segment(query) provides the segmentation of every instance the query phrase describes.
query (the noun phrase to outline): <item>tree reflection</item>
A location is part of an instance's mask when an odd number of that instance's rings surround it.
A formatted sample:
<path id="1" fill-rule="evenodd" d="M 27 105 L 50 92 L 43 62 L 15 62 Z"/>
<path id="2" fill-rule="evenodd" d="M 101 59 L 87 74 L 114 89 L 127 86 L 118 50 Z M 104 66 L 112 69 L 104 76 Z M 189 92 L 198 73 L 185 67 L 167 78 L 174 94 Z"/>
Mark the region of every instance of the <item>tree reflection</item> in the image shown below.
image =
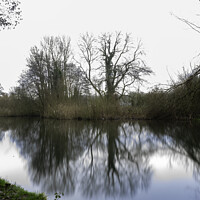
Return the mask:
<path id="1" fill-rule="evenodd" d="M 191 123 L 193 124 L 183 122 L 169 123 L 161 123 L 157 124 L 152 122 L 148 124 L 148 130 L 154 134 L 156 136 L 157 140 L 161 141 L 163 145 L 163 147 L 166 147 L 171 150 L 175 153 L 181 155 L 182 155 L 192 160 L 193 162 L 194 163 L 200 167 L 200 124 L 198 123 Z"/>
<path id="2" fill-rule="evenodd" d="M 28 167 L 31 178 L 34 183 L 41 186 L 44 191 L 51 193 L 57 191 L 62 191 L 67 194 L 74 193 L 75 189 L 76 179 L 77 175 L 76 171 L 77 171 L 76 167 L 74 164 L 76 160 L 80 157 L 84 150 L 87 137 L 80 133 L 83 128 L 82 124 L 77 125 L 75 122 L 60 123 L 59 121 L 45 120 L 41 121 L 35 121 L 28 125 L 28 129 L 24 127 L 27 124 L 24 124 L 20 131 L 17 131 L 11 136 L 13 141 L 20 147 L 20 152 L 28 161 Z"/>
<path id="3" fill-rule="evenodd" d="M 154 133 L 155 137 L 157 140 L 162 142 L 162 147 L 163 149 L 167 149 L 172 158 L 177 159 L 181 162 L 182 166 L 185 166 L 185 168 L 192 167 L 193 169 L 193 174 L 195 179 L 199 185 L 199 187 L 195 190 L 198 191 L 198 197 L 200 196 L 200 141 L 200 123 L 195 122 L 191 123 L 186 122 L 164 123 L 160 123 L 152 122 L 148 124 L 148 129 L 149 131 Z"/>
<path id="4" fill-rule="evenodd" d="M 133 196 L 140 190 L 147 190 L 150 185 L 152 174 L 152 168 L 149 162 L 150 156 L 159 150 L 167 152 L 176 159 L 178 155 L 186 167 L 188 160 L 192 161 L 194 169 L 194 177 L 198 182 L 200 179 L 200 139 L 199 134 L 200 127 L 198 123 L 190 124 L 182 122 L 176 123 L 137 122 L 123 123 L 119 121 L 99 121 L 94 122 L 84 121 L 64 121 L 32 119 L 1 119 L 0 121 L 0 133 L 1 139 L 7 130 L 11 130 L 10 138 L 17 146 L 21 155 L 26 159 L 30 177 L 33 183 L 40 186 L 42 191 L 49 193 L 60 192 L 67 194 L 73 194 L 78 191 L 82 193 L 85 197 L 95 198 L 95 196 L 116 197 L 122 198 L 128 195 Z"/>
<path id="5" fill-rule="evenodd" d="M 85 163 L 85 167 L 82 172 L 84 175 L 81 184 L 83 194 L 89 197 L 93 197 L 94 195 L 103 193 L 107 196 L 116 196 L 135 195 L 138 189 L 147 189 L 150 183 L 152 172 L 151 168 L 149 165 L 149 157 L 156 149 L 150 144 L 150 140 L 140 140 L 144 133 L 131 129 L 130 129 L 129 125 L 117 122 L 104 122 L 102 129 L 94 131 L 96 137 L 92 137 L 94 138 L 90 144 L 87 154 L 87 159 Z M 99 145 L 99 140 L 101 140 L 101 143 L 104 148 L 97 148 Z"/>
<path id="6" fill-rule="evenodd" d="M 20 153 L 28 162 L 28 167 L 32 182 L 41 186 L 43 191 L 50 193 L 60 191 L 66 194 L 73 194 L 77 188 L 85 197 L 95 197 L 95 195 L 116 196 L 131 195 L 135 195 L 139 189 L 148 189 L 151 180 L 152 170 L 149 164 L 149 156 L 156 150 L 151 143 L 151 137 L 146 136 L 137 126 L 130 126 L 128 124 L 115 121 L 111 122 L 100 122 L 66 121 L 42 120 L 32 120 L 24 119 L 19 122 L 14 124 L 10 121 L 9 129 L 12 130 L 11 139 L 18 146 Z M 6 125 L 1 121 L 0 126 Z"/>
<path id="7" fill-rule="evenodd" d="M 5 134 L 1 129 L 0 131 L 0 143 L 2 141 L 5 136 Z"/>

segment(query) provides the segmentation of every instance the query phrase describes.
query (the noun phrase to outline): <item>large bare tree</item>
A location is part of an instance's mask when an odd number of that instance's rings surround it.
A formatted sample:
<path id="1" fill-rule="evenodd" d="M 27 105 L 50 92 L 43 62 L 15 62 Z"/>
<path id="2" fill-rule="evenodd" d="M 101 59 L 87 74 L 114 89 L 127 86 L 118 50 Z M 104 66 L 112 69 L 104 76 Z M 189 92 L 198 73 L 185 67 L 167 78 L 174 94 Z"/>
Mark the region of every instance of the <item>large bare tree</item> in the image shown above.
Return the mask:
<path id="1" fill-rule="evenodd" d="M 87 33 L 81 36 L 81 39 L 79 43 L 80 55 L 81 58 L 79 62 L 80 67 L 84 74 L 85 78 L 93 89 L 101 96 L 113 97 L 116 96 L 121 97 L 131 88 L 135 82 L 140 82 L 144 81 L 143 76 L 151 74 L 152 70 L 148 67 L 146 65 L 143 59 L 144 52 L 140 41 L 135 45 L 133 41 L 130 34 L 125 34 L 125 35 L 120 32 L 115 33 L 102 33 L 99 37 L 95 37 L 91 34 Z"/>

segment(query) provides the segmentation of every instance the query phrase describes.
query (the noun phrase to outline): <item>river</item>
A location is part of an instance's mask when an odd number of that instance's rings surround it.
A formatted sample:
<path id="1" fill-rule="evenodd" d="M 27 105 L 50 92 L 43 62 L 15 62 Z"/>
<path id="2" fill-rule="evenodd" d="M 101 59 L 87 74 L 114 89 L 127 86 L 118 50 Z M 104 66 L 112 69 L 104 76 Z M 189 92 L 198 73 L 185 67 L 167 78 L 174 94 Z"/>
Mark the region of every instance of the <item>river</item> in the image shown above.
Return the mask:
<path id="1" fill-rule="evenodd" d="M 87 121 L 43 120 L 35 118 L 0 118 L 0 177 L 5 178 L 11 182 L 21 186 L 30 191 L 45 192 L 49 199 L 54 199 L 55 192 L 64 193 L 61 199 L 74 200 L 81 200 L 92 199 L 99 200 L 103 199 L 144 200 L 175 200 L 179 199 L 184 200 L 189 200 L 200 199 L 200 123 L 194 122 L 132 121 Z"/>

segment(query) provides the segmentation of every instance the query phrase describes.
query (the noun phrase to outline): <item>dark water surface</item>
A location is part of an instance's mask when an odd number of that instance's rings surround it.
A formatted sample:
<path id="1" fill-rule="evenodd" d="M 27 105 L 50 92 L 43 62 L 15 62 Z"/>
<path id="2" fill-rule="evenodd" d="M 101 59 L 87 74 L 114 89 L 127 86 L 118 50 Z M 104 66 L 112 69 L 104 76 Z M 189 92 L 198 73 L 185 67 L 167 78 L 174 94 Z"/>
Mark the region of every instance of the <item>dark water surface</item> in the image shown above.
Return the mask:
<path id="1" fill-rule="evenodd" d="M 0 176 L 18 184 L 31 191 L 45 192 L 48 196 L 52 200 L 55 192 L 64 192 L 62 199 L 76 200 L 81 199 L 113 199 L 156 200 L 189 200 L 200 199 L 200 123 L 178 122 L 155 122 L 135 121 L 131 122 L 109 121 L 110 122 L 102 121 L 93 122 L 85 121 L 65 121 L 11 118 L 0 118 Z"/>

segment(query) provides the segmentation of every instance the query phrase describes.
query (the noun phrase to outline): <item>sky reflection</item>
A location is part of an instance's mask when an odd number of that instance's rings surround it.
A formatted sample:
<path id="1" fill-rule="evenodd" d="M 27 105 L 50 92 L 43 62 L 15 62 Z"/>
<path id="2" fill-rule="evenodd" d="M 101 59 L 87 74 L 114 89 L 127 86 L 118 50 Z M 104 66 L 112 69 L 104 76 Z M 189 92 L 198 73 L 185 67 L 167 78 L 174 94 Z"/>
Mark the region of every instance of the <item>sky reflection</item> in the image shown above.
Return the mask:
<path id="1" fill-rule="evenodd" d="M 200 157 L 199 138 L 199 125 L 195 125 L 191 126 L 185 123 L 177 124 L 142 122 L 134 122 L 124 123 L 117 121 L 108 122 L 60 121 L 49 120 L 11 119 L 2 119 L 0 121 L 1 138 L 0 143 L 0 176 L 18 184 L 31 191 L 45 192 L 52 199 L 55 192 L 64 192 L 64 199 L 143 199 L 192 199 L 199 198 L 199 188 L 200 184 L 199 179 Z"/>

